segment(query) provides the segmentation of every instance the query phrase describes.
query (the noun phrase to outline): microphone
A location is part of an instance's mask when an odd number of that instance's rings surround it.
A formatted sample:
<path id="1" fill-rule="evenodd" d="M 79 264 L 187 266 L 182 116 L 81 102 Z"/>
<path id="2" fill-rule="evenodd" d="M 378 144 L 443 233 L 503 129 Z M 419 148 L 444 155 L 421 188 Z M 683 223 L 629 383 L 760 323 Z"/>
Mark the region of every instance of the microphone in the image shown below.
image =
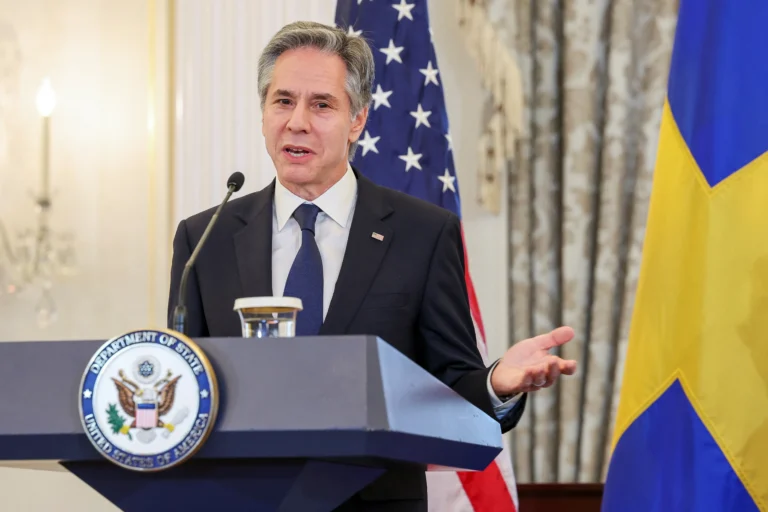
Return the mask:
<path id="1" fill-rule="evenodd" d="M 188 277 L 201 249 L 210 233 L 222 209 L 233 193 L 238 191 L 242 188 L 245 178 L 241 172 L 235 172 L 229 178 L 227 182 L 228 191 L 224 199 L 209 222 L 202 236 L 185 266 L 180 280 L 178 300 L 174 310 L 174 317 L 173 322 L 174 330 L 182 334 L 186 334 L 185 330 L 186 324 L 187 309 L 185 305 L 186 290 Z"/>

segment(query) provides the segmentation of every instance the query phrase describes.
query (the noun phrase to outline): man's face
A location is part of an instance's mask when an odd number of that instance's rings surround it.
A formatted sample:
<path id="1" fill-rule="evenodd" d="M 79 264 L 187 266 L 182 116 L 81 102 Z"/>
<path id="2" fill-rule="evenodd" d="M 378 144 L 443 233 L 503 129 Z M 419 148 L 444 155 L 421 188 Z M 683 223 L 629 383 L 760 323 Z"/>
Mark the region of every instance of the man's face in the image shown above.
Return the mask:
<path id="1" fill-rule="evenodd" d="M 276 61 L 264 105 L 262 130 L 268 151 L 274 163 L 280 182 L 289 189 L 307 191 L 310 196 L 320 195 L 342 177 L 346 171 L 348 159 L 348 145 L 358 139 L 367 118 L 367 108 L 352 120 L 350 102 L 345 90 L 346 66 L 341 58 L 312 48 L 301 48 L 283 53 Z"/>

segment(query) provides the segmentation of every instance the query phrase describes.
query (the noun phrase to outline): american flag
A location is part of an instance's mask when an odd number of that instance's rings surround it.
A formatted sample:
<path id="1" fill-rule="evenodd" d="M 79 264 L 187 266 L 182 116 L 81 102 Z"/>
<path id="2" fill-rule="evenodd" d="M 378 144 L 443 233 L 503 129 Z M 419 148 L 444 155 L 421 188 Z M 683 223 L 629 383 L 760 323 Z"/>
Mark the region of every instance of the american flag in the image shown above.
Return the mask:
<path id="1" fill-rule="evenodd" d="M 365 38 L 372 47 L 375 61 L 375 78 L 373 102 L 353 163 L 365 175 L 381 185 L 400 190 L 448 209 L 460 217 L 461 209 L 445 102 L 429 21 L 427 0 L 338 0 L 335 17 L 336 25 L 351 34 Z M 517 496 L 509 453 L 505 449 L 484 472 L 428 473 L 429 510 L 482 512 L 486 511 L 515 512 Z M 477 300 L 467 264 L 466 277 L 471 312 L 478 335 L 478 346 L 483 357 L 487 361 L 485 335 Z"/>

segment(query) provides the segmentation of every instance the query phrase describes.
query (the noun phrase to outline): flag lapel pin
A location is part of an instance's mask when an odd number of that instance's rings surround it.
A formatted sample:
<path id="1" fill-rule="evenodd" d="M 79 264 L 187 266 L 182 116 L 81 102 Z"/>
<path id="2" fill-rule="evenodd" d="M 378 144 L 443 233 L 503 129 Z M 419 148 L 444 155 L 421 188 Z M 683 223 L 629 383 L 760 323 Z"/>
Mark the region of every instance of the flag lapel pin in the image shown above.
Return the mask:
<path id="1" fill-rule="evenodd" d="M 373 232 L 371 236 L 373 238 L 379 241 L 383 241 L 384 237 L 383 235 L 375 232 Z"/>

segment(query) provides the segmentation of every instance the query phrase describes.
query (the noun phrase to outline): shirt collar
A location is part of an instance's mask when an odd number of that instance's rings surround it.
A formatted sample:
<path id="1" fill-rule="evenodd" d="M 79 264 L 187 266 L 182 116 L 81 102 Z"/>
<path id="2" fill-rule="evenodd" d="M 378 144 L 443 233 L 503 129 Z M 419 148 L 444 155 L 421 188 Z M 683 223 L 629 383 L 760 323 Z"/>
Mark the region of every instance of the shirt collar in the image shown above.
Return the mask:
<path id="1" fill-rule="evenodd" d="M 357 192 L 357 181 L 349 163 L 346 172 L 341 179 L 320 196 L 310 203 L 317 206 L 341 227 L 346 228 L 349 221 L 349 216 L 355 201 Z M 308 202 L 289 191 L 280 181 L 276 178 L 274 200 L 278 231 L 283 229 L 295 210 L 303 203 Z"/>

